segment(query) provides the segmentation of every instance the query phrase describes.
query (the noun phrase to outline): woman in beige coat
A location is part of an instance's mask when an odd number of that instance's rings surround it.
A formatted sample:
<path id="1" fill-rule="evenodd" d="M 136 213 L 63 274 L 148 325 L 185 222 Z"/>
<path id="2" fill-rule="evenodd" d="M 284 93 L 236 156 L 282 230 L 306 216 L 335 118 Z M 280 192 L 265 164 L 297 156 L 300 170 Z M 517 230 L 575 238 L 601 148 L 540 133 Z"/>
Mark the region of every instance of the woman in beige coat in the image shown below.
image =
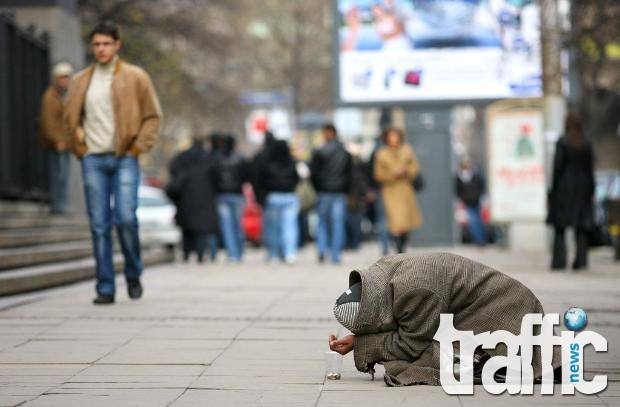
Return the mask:
<path id="1" fill-rule="evenodd" d="M 419 228 L 423 222 L 422 215 L 418 206 L 412 182 L 419 173 L 419 165 L 413 149 L 404 141 L 404 133 L 399 128 L 391 127 L 383 131 L 382 136 L 385 146 L 378 151 L 374 166 L 374 178 L 380 185 L 385 208 L 388 230 L 395 240 L 398 254 L 404 252 L 409 232 L 413 229 Z"/>

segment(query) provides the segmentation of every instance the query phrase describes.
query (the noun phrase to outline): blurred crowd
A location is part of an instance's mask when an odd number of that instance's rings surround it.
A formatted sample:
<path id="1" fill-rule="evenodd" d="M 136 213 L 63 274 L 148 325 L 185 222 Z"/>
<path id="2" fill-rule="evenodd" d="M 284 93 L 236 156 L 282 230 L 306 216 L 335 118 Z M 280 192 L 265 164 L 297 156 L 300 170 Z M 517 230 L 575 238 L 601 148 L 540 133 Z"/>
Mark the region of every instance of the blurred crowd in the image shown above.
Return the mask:
<path id="1" fill-rule="evenodd" d="M 422 226 L 423 216 L 417 201 L 417 193 L 425 186 L 414 149 L 407 144 L 403 129 L 388 126 L 377 139 L 374 150 L 366 162 L 358 154 L 349 152 L 339 138 L 334 124 L 325 124 L 322 129 L 323 145 L 313 151 L 308 162 L 295 157 L 286 141 L 267 131 L 262 146 L 252 159 L 239 153 L 234 135 L 220 132 L 195 137 L 190 148 L 174 157 L 170 164 L 170 180 L 165 191 L 177 208 L 176 221 L 183 234 L 183 259 L 188 260 L 193 252 L 201 263 L 206 255 L 213 261 L 223 247 L 230 262 L 241 262 L 247 240 L 264 245 L 267 261 L 295 263 L 298 249 L 311 239 L 316 241 L 318 262 L 340 263 L 343 249 L 357 250 L 367 236 L 371 236 L 379 241 L 382 255 L 389 254 L 391 245 L 396 253 L 405 252 L 410 232 Z M 554 270 L 565 269 L 568 256 L 564 237 L 567 229 L 574 229 L 576 253 L 572 266 L 575 270 L 587 268 L 587 248 L 605 243 L 604 225 L 594 217 L 593 201 L 596 188 L 592 147 L 584 135 L 581 119 L 572 112 L 566 117 L 564 134 L 557 142 L 548 199 L 548 223 L 554 230 L 551 265 Z M 67 63 L 59 63 L 53 70 L 54 82 L 43 97 L 41 113 L 41 141 L 49 151 L 52 215 L 66 212 L 67 198 L 69 148 L 75 145 L 64 129 L 63 111 L 72 69 Z M 457 215 L 463 211 L 462 240 L 482 246 L 497 239 L 498 231 L 488 224 L 488 209 L 485 205 L 486 188 L 484 174 L 465 156 L 454 175 L 455 194 L 458 198 Z M 88 159 L 98 158 L 98 154 L 91 154 Z"/>
<path id="2" fill-rule="evenodd" d="M 405 143 L 405 135 L 401 129 L 391 127 L 384 130 L 368 162 L 349 152 L 338 138 L 338 132 L 333 124 L 325 124 L 322 129 L 323 145 L 313 151 L 309 162 L 295 158 L 288 143 L 269 131 L 264 134 L 264 144 L 251 160 L 238 152 L 234 135 L 217 132 L 194 138 L 191 147 L 174 157 L 170 165 L 170 181 L 165 191 L 177 207 L 176 221 L 183 233 L 183 259 L 188 260 L 192 253 L 196 253 L 198 261 L 202 262 L 207 251 L 210 260 L 215 260 L 219 248 L 223 247 L 230 262 L 242 262 L 246 240 L 260 241 L 266 249 L 266 261 L 280 261 L 290 264 L 295 263 L 298 249 L 313 237 L 316 243 L 318 262 L 340 263 L 342 250 L 358 250 L 367 231 L 379 237 L 384 256 L 389 252 L 391 240 L 396 252 L 405 252 L 410 231 L 421 226 L 423 220 L 416 198 L 416 185 L 419 189 L 421 181 L 419 164 L 412 147 Z M 369 231 L 363 225 L 372 225 Z"/>
<path id="3" fill-rule="evenodd" d="M 266 261 L 294 264 L 300 247 L 312 236 L 316 243 L 318 261 L 340 264 L 343 249 L 358 249 L 364 237 L 362 224 L 371 224 L 370 230 L 378 238 L 383 256 L 389 253 L 391 242 L 395 251 L 401 253 L 406 250 L 411 232 L 423 225 L 423 216 L 417 201 L 417 193 L 425 186 L 418 160 L 402 129 L 395 127 L 385 127 L 368 161 L 350 153 L 339 139 L 336 127 L 329 122 L 322 127 L 323 144 L 313 151 L 308 163 L 294 156 L 286 141 L 269 132 L 265 132 L 263 146 L 251 160 L 239 154 L 234 135 L 217 132 L 194 139 L 191 147 L 177 155 L 170 163 L 170 180 L 165 190 L 176 207 L 176 222 L 182 231 L 183 258 L 186 262 L 194 252 L 201 263 L 207 251 L 210 260 L 215 260 L 218 250 L 223 246 L 230 262 L 242 262 L 247 231 L 266 248 Z M 146 71 L 118 57 L 121 44 L 118 26 L 110 21 L 100 21 L 90 32 L 89 39 L 94 58 L 93 64 L 74 75 L 71 65 L 60 62 L 52 70 L 52 83 L 42 96 L 39 123 L 41 144 L 48 151 L 51 215 L 64 215 L 67 210 L 67 190 L 69 183 L 69 150 L 79 159 L 96 264 L 96 304 L 114 304 L 116 291 L 113 257 L 114 250 L 112 228 L 116 228 L 125 262 L 124 269 L 129 298 L 138 300 L 144 292 L 140 280 L 143 269 L 137 212 L 141 174 L 139 156 L 154 147 L 160 131 L 162 112 L 154 84 Z M 588 267 L 588 249 L 594 240 L 604 241 L 604 227 L 594 216 L 596 187 L 593 150 L 585 135 L 580 117 L 572 113 L 566 117 L 564 133 L 556 143 L 551 186 L 548 195 L 548 223 L 554 230 L 551 269 L 562 270 L 567 266 L 566 229 L 574 229 L 576 252 L 571 267 L 578 271 Z M 484 224 L 481 200 L 485 190 L 484 178 L 468 160 L 463 160 L 455 177 L 456 195 L 466 209 L 469 235 L 474 243 L 484 246 L 490 239 Z M 609 221 L 616 229 L 616 258 L 620 258 L 617 232 L 620 209 L 609 206 Z M 394 19 L 375 6 L 376 19 L 382 27 Z M 518 145 L 518 155 L 532 155 L 532 147 L 525 137 Z M 255 223 L 251 229 L 244 223 L 248 214 L 252 215 Z M 311 214 L 316 217 L 316 227 L 311 231 Z"/>

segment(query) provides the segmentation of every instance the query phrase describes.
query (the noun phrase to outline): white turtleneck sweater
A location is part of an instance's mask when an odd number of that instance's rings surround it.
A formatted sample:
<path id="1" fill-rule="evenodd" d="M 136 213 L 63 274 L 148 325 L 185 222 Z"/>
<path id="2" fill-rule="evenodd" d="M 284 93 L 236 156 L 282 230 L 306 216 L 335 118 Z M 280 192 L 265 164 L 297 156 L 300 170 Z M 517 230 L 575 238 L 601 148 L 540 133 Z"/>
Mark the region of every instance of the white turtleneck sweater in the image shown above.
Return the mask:
<path id="1" fill-rule="evenodd" d="M 111 87 L 113 78 L 114 70 L 118 57 L 115 57 L 111 62 L 105 65 L 96 63 L 89 87 L 86 94 L 85 107 L 85 115 L 83 125 L 89 154 L 112 153 L 115 151 L 115 117 L 113 108 Z"/>

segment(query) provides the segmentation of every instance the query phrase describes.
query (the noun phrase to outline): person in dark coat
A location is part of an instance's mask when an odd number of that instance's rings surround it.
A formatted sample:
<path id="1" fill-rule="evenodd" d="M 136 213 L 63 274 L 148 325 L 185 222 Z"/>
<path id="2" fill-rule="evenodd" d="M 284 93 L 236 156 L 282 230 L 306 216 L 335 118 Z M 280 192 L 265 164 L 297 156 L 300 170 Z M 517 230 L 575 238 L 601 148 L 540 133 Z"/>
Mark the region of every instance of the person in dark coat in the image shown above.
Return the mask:
<path id="1" fill-rule="evenodd" d="M 223 147 L 215 156 L 214 162 L 215 168 L 214 176 L 217 195 L 217 205 L 220 222 L 220 229 L 228 255 L 229 261 L 240 262 L 242 258 L 245 244 L 245 235 L 241 223 L 245 200 L 242 193 L 243 183 L 250 181 L 250 166 L 246 159 L 235 150 L 235 139 L 233 135 L 229 134 L 225 136 Z"/>
<path id="2" fill-rule="evenodd" d="M 576 270 L 587 268 L 588 232 L 593 227 L 593 200 L 595 187 L 594 176 L 594 159 L 591 146 L 584 136 L 581 119 L 575 113 L 569 113 L 565 119 L 565 134 L 557 141 L 554 158 L 552 183 L 549 195 L 549 209 L 547 223 L 554 227 L 554 238 L 551 268 L 555 270 L 565 268 L 567 254 L 565 242 L 565 228 L 574 228 L 576 239 L 576 254 L 572 267 Z"/>
<path id="3" fill-rule="evenodd" d="M 487 239 L 485 227 L 481 215 L 480 201 L 482 196 L 485 191 L 485 183 L 483 177 L 479 172 L 474 170 L 468 158 L 462 160 L 456 176 L 456 191 L 458 197 L 466 207 L 468 222 L 468 226 L 473 242 L 478 245 L 482 245 L 486 244 Z"/>
<path id="4" fill-rule="evenodd" d="M 347 197 L 347 224 L 346 233 L 347 231 L 346 247 L 353 250 L 358 250 L 363 239 L 362 224 L 366 208 L 368 194 L 370 189 L 366 166 L 359 156 L 353 156 L 352 168 L 350 186 L 350 191 Z"/>
<path id="5" fill-rule="evenodd" d="M 262 149 L 255 155 L 252 165 L 252 184 L 257 202 L 263 207 L 265 206 L 266 193 L 263 189 L 263 184 L 258 175 L 260 170 L 265 164 L 269 154 L 269 148 L 273 145 L 276 140 L 271 130 L 264 133 L 264 141 Z"/>
<path id="6" fill-rule="evenodd" d="M 282 140 L 273 142 L 267 151 L 265 158 L 257 169 L 258 189 L 265 192 L 264 221 L 264 238 L 268 251 L 268 262 L 279 258 L 283 259 L 286 263 L 291 264 L 295 263 L 298 248 L 299 228 L 297 218 L 300 206 L 299 200 L 295 191 L 299 179 L 294 159 L 286 142 Z"/>
<path id="7" fill-rule="evenodd" d="M 170 166 L 171 180 L 165 191 L 177 208 L 176 222 L 182 230 L 183 238 L 183 257 L 186 262 L 193 251 L 197 253 L 198 262 L 202 263 L 205 249 L 208 243 L 210 250 L 210 259 L 214 260 L 217 249 L 218 216 L 215 189 L 214 191 L 213 168 L 210 162 L 209 155 L 203 148 L 201 139 L 195 138 L 191 147 L 174 158 Z"/>
<path id="8" fill-rule="evenodd" d="M 318 215 L 317 236 L 317 245 L 319 257 L 319 262 L 323 262 L 328 251 L 331 256 L 333 264 L 339 264 L 341 260 L 341 251 L 345 243 L 346 223 L 346 200 L 350 187 L 350 182 L 352 167 L 352 158 L 338 139 L 336 128 L 331 124 L 325 124 L 323 128 L 323 138 L 325 142 L 323 146 L 313 152 L 310 165 L 311 173 L 311 181 L 317 193 L 317 211 Z"/>

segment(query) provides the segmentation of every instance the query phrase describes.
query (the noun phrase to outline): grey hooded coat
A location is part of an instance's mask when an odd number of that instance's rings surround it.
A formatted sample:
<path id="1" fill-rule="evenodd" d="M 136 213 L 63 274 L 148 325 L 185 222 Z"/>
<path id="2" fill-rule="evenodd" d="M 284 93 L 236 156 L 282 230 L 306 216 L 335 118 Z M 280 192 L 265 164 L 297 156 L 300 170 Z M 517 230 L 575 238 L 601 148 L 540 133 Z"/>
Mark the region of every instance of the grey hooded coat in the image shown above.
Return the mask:
<path id="1" fill-rule="evenodd" d="M 461 331 L 472 331 L 476 334 L 488 331 L 506 330 L 516 335 L 520 333 L 523 316 L 530 313 L 544 313 L 542 305 L 533 293 L 521 283 L 492 268 L 460 256 L 447 253 L 432 253 L 421 255 L 402 254 L 384 257 L 367 269 L 350 272 L 350 286 L 361 281 L 362 293 L 356 322 L 354 352 L 355 365 L 359 371 L 369 372 L 376 363 L 383 363 L 386 373 L 384 379 L 388 386 L 399 386 L 419 384 L 440 385 L 439 361 L 439 345 L 433 338 L 439 325 L 441 313 L 454 313 L 454 327 Z M 541 375 L 540 350 L 536 346 L 532 365 L 536 376 Z M 500 343 L 495 350 L 484 350 L 492 356 L 506 355 L 506 346 Z M 553 369 L 561 365 L 561 350 L 556 346 L 553 358 Z M 539 327 L 534 327 L 534 333 L 539 334 Z"/>

